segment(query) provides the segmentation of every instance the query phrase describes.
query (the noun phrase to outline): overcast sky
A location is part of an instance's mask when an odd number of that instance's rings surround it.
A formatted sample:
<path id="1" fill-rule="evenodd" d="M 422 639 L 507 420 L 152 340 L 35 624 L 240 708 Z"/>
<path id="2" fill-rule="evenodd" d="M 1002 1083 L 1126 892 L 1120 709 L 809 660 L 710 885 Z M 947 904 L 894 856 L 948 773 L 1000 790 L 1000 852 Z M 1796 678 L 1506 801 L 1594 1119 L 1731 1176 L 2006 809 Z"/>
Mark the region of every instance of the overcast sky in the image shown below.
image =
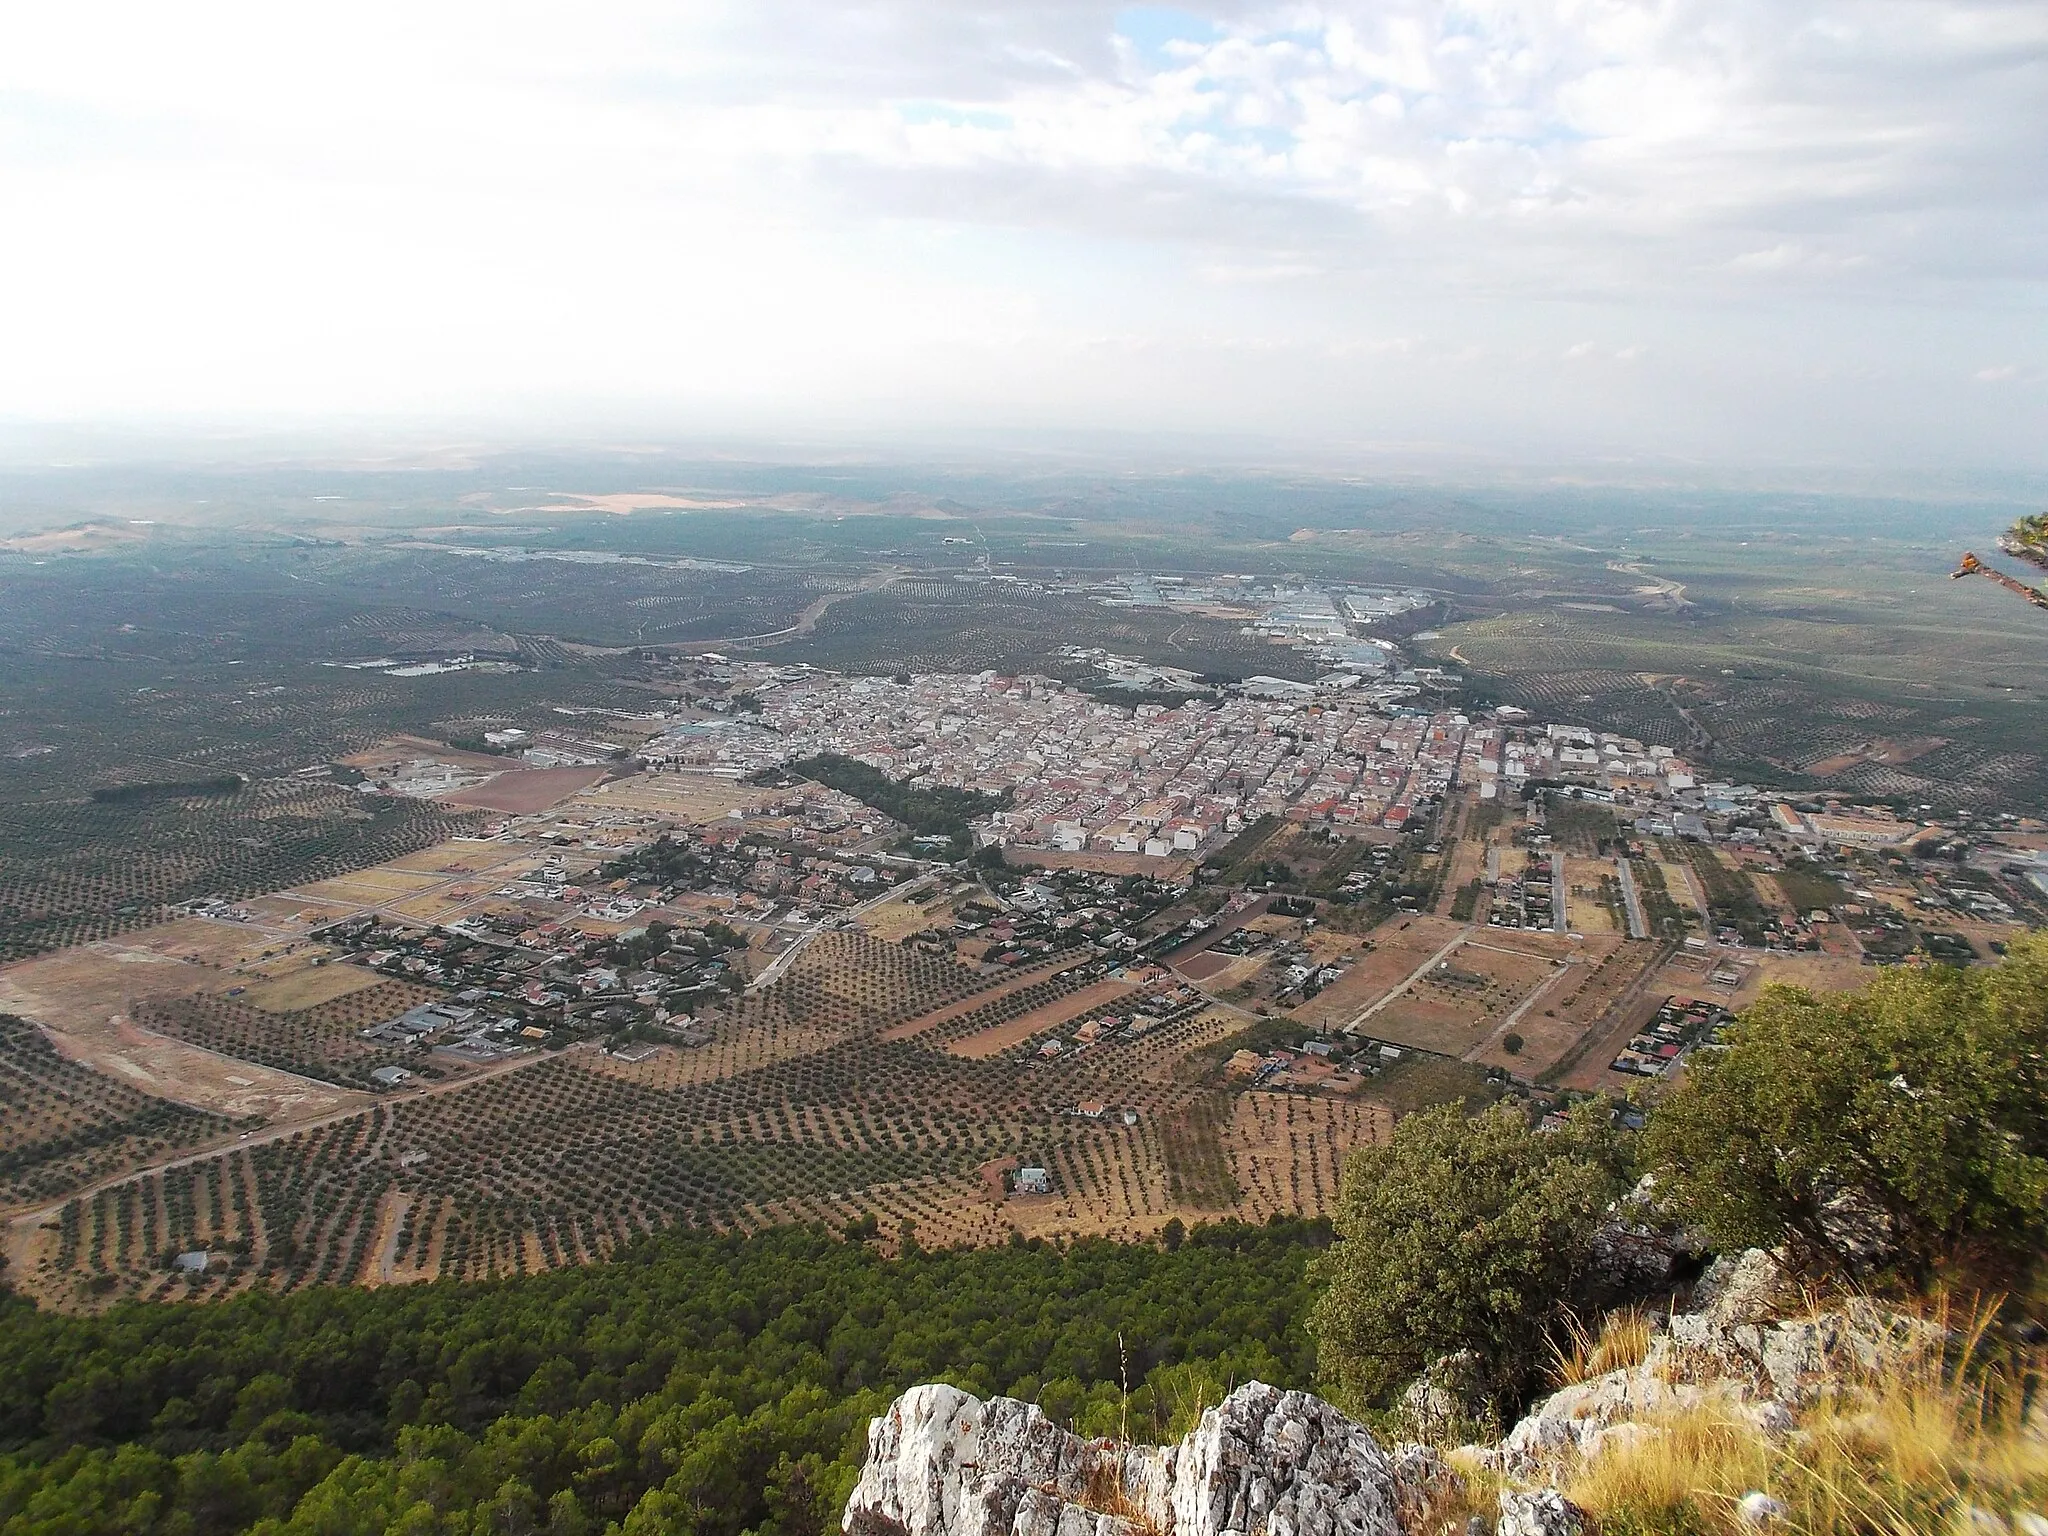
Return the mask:
<path id="1" fill-rule="evenodd" d="M 1345 446 L 1433 445 L 1484 456 L 2043 469 L 2048 455 L 2048 0 L 1519 0 L 1123 9 L 1073 0 L 687 3 L 109 4 L 0 6 L 0 415 L 48 420 L 501 422 L 509 429 L 687 433 L 1005 430 L 1262 434 Z"/>

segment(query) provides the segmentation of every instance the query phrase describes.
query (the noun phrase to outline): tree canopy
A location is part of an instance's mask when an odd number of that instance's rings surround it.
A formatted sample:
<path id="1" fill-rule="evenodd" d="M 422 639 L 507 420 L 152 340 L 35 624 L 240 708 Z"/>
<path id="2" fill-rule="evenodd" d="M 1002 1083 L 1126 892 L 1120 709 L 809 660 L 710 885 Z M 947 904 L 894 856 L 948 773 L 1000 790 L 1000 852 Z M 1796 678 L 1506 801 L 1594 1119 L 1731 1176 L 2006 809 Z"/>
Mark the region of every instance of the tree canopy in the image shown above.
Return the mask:
<path id="1" fill-rule="evenodd" d="M 65 1317 L 0 1300 L 0 1536 L 123 1533 L 594 1532 L 617 1520 L 627 1532 L 678 1531 L 697 1536 L 819 1536 L 859 1470 L 867 1419 L 912 1383 L 944 1378 L 983 1395 L 1009 1391 L 1092 1433 L 1112 1432 L 1126 1411 L 1133 1428 L 1180 1433 L 1191 1410 L 1249 1376 L 1307 1387 L 1315 1369 L 1305 1327 L 1307 1258 L 1330 1239 L 1325 1224 L 1196 1227 L 1174 1250 L 1101 1241 L 914 1254 L 894 1261 L 813 1228 L 777 1229 L 748 1238 L 677 1234 L 645 1242 L 608 1264 L 493 1283 L 256 1293 L 212 1306 L 128 1303 L 96 1317 Z"/>
<path id="2" fill-rule="evenodd" d="M 2032 1265 L 2048 1238 L 2048 934 L 2016 938 L 2000 966 L 1967 970 L 1896 968 L 1880 973 L 1862 992 L 1819 995 L 1793 987 L 1769 987 L 1728 1032 L 1726 1051 L 1697 1053 L 1679 1087 L 1656 1108 L 1647 1132 L 1647 1153 L 1668 1204 L 1724 1248 L 1786 1245 L 1808 1266 L 1854 1274 L 1887 1265 L 1911 1282 L 1958 1261 L 2007 1271 Z"/>
<path id="3" fill-rule="evenodd" d="M 1468 1350 L 1465 1389 L 1499 1405 L 1518 1394 L 1541 1359 L 1546 1333 L 1581 1286 L 1597 1219 L 1624 1187 L 1622 1150 L 1604 1100 L 1579 1106 L 1560 1130 L 1532 1129 L 1521 1106 L 1503 1101 L 1468 1122 L 1457 1104 L 1420 1112 L 1401 1121 L 1387 1142 L 1355 1151 L 1347 1167 L 1337 1223 L 1340 1241 L 1315 1268 L 1325 1286 L 1312 1320 L 1324 1376 L 1348 1407 L 1374 1406 L 1441 1356 Z"/>

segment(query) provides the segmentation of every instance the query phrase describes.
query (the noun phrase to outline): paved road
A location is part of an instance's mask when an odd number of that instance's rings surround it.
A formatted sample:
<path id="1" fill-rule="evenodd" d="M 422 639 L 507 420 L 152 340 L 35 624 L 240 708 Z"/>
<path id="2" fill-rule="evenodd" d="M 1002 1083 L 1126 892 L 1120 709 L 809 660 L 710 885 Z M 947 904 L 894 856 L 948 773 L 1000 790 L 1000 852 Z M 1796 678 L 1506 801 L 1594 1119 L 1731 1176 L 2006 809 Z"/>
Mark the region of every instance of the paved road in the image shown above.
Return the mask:
<path id="1" fill-rule="evenodd" d="M 1565 855 L 1554 851 L 1550 856 L 1553 893 L 1553 929 L 1560 934 L 1568 932 L 1568 891 L 1565 872 L 1566 868 Z"/>
<path id="2" fill-rule="evenodd" d="M 1650 935 L 1636 883 L 1629 860 L 1625 857 L 1614 860 L 1626 911 L 1628 930 L 1630 939 L 1647 939 Z"/>

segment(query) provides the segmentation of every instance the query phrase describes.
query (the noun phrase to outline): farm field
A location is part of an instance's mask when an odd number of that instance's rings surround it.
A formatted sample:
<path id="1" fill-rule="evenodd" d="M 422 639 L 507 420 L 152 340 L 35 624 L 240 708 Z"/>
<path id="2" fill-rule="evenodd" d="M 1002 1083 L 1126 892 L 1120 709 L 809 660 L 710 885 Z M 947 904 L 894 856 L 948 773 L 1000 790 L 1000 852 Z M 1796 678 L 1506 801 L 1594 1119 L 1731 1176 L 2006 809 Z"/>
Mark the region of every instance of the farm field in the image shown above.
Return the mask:
<path id="1" fill-rule="evenodd" d="M 1553 980 L 1559 963 L 1534 949 L 1473 939 L 1457 947 L 1361 1028 L 1374 1035 L 1443 1055 L 1461 1056 L 1488 1038 L 1527 999 Z"/>
<path id="2" fill-rule="evenodd" d="M 368 1102 L 365 1095 L 247 1061 L 228 1058 L 142 1026 L 132 1014 L 144 998 L 221 992 L 252 975 L 260 986 L 264 951 L 277 943 L 245 926 L 199 919 L 184 919 L 144 931 L 130 940 L 109 940 L 0 968 L 0 1011 L 32 1018 L 49 1032 L 65 1055 L 144 1092 L 230 1118 L 260 1117 L 269 1124 L 302 1122 Z"/>
<path id="3" fill-rule="evenodd" d="M 1139 990 L 1127 982 L 1104 979 L 1040 1004 L 1008 1021 L 989 1024 L 970 1034 L 948 1041 L 948 1053 L 971 1061 L 1000 1055 L 1037 1035 L 1078 1017 L 1112 1005 Z"/>
<path id="4" fill-rule="evenodd" d="M 209 993 L 145 998 L 132 1005 L 132 1017 L 140 1027 L 235 1058 L 351 1088 L 375 1090 L 369 1074 L 379 1067 L 401 1065 L 436 1076 L 460 1068 L 420 1064 L 412 1051 L 363 1041 L 359 1032 L 422 1003 L 438 1000 L 444 995 L 436 989 L 370 976 L 370 986 L 354 987 L 336 996 L 284 1009 L 263 1006 L 249 997 Z M 338 965 L 321 970 L 352 970 L 356 968 Z"/>
<path id="5" fill-rule="evenodd" d="M 707 1015 L 712 1037 L 701 1046 L 663 1046 L 626 1061 L 583 1045 L 467 1084 L 374 1102 L 291 1135 L 233 1148 L 73 1200 L 29 1235 L 25 1281 L 55 1299 L 161 1291 L 167 1281 L 155 1258 L 168 1245 L 201 1244 L 244 1255 L 218 1283 L 223 1290 L 509 1273 L 596 1258 L 639 1233 L 678 1223 L 742 1229 L 787 1219 L 911 1221 L 923 1242 L 999 1240 L 1009 1233 L 1152 1232 L 1170 1216 L 1328 1208 L 1347 1149 L 1384 1129 L 1387 1113 L 1366 1102 L 1286 1097 L 1251 1105 L 1185 1077 L 1183 1063 L 1246 1025 L 1242 1016 L 1214 1009 L 1048 1064 L 994 1046 L 989 1031 L 1029 1035 L 1130 993 L 1123 983 L 1080 985 L 1060 973 L 996 977 L 853 932 L 821 933 L 780 980 Z M 357 1018 L 407 1001 L 382 982 L 269 1014 L 235 998 L 153 1004 L 158 1022 L 227 1051 L 273 1052 L 305 1069 L 346 1070 Z M 981 1170 L 1004 1156 L 1042 1161 L 1054 1178 L 1053 1196 L 993 1198 Z M 275 1002 L 312 998 L 316 971 L 302 966 L 261 983 Z M 1090 1097 L 1110 1107 L 1076 1111 Z"/>
<path id="6" fill-rule="evenodd" d="M 180 1149 L 226 1136 L 241 1122 L 149 1094 L 59 1053 L 36 1027 L 11 1015 L 0 1014 L 0 1210 L 46 1201 Z"/>
<path id="7" fill-rule="evenodd" d="M 1361 1017 L 1388 1000 L 1411 976 L 1447 947 L 1462 940 L 1468 931 L 1466 925 L 1432 917 L 1401 918 L 1375 929 L 1355 966 L 1312 1000 L 1294 1010 L 1294 1018 L 1321 1028 L 1343 1028 L 1355 1023 L 1359 1029 L 1370 1029 L 1372 1022 Z"/>

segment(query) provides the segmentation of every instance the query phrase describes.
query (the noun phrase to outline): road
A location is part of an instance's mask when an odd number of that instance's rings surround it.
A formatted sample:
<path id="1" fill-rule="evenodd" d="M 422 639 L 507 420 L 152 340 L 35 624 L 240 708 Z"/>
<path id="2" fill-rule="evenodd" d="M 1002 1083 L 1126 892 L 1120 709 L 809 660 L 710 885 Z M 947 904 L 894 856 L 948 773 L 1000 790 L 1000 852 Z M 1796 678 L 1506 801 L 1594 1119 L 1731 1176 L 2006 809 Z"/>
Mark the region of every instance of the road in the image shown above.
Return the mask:
<path id="1" fill-rule="evenodd" d="M 1347 1033 L 1356 1032 L 1361 1025 L 1384 1009 L 1409 990 L 1435 966 L 1446 959 L 1470 938 L 1477 929 L 1474 925 L 1463 929 L 1438 951 L 1426 959 L 1406 978 L 1375 1002 L 1362 1010 L 1341 1028 Z"/>
<path id="2" fill-rule="evenodd" d="M 891 887 L 846 911 L 829 927 L 821 924 L 799 936 L 748 985 L 747 991 L 760 991 L 771 985 L 785 973 L 804 948 L 821 933 L 843 928 L 851 921 L 867 911 L 888 901 L 906 895 L 931 883 L 939 871 L 929 871 L 910 880 Z"/>
<path id="3" fill-rule="evenodd" d="M 890 568 L 870 575 L 855 586 L 825 594 L 807 607 L 793 624 L 774 631 L 689 643 L 693 649 L 712 649 L 727 645 L 774 642 L 810 634 L 823 614 L 836 604 L 892 584 L 911 573 L 902 568 Z"/>
<path id="4" fill-rule="evenodd" d="M 1636 883 L 1629 860 L 1624 857 L 1614 860 L 1626 912 L 1628 931 L 1630 939 L 1647 939 L 1650 935 Z"/>
<path id="5" fill-rule="evenodd" d="M 1568 891 L 1566 879 L 1566 861 L 1563 853 L 1553 852 L 1550 856 L 1553 903 L 1553 929 L 1560 934 L 1568 932 Z"/>

